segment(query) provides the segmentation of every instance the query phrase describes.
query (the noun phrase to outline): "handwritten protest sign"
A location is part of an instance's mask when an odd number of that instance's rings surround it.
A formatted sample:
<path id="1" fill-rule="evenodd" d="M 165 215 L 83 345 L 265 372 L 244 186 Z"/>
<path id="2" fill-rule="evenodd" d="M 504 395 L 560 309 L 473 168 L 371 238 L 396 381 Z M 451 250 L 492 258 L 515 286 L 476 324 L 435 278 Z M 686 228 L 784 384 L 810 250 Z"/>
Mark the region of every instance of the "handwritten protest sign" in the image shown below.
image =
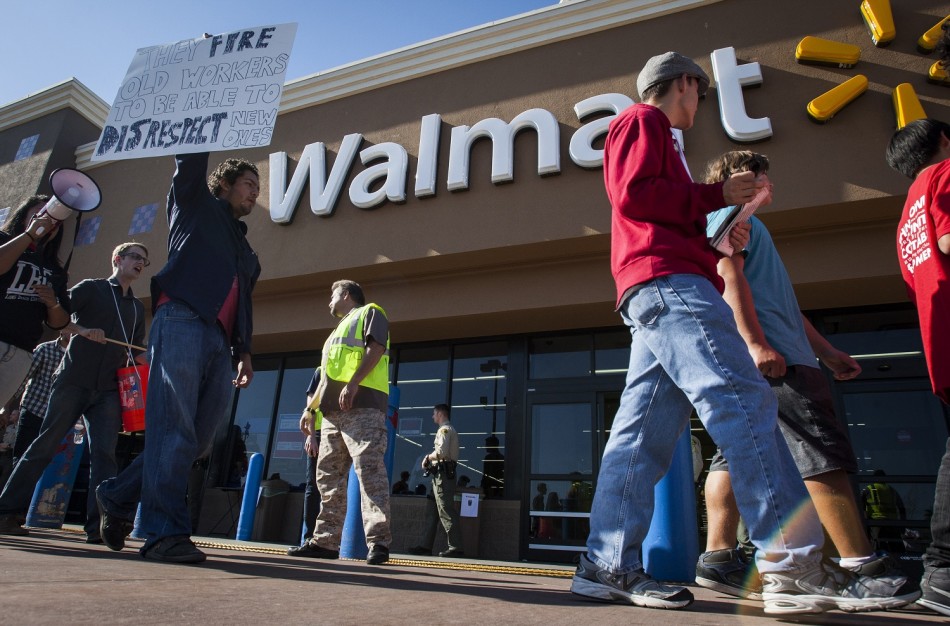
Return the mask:
<path id="1" fill-rule="evenodd" d="M 201 152 L 269 146 L 284 85 L 284 78 L 297 25 L 291 23 L 250 28 L 218 35 L 138 49 L 118 93 L 92 157 L 93 162 Z"/>

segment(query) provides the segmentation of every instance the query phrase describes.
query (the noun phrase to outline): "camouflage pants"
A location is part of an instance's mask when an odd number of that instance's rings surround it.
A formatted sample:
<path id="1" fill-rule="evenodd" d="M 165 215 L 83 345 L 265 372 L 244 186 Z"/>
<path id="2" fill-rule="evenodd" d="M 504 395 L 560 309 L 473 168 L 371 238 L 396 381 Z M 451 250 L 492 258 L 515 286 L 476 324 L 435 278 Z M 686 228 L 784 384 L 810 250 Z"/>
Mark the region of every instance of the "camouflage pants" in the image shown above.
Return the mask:
<path id="1" fill-rule="evenodd" d="M 347 489 L 349 470 L 352 465 L 359 480 L 362 520 L 367 546 L 379 545 L 388 547 L 391 543 L 389 491 L 389 479 L 384 463 L 384 457 L 387 447 L 387 430 L 385 413 L 374 409 L 357 409 L 349 411 L 329 412 L 324 415 L 321 431 L 321 440 L 317 465 L 316 482 L 321 498 L 321 508 L 316 521 L 313 538 L 316 544 L 329 549 L 339 549 L 347 507 Z"/>

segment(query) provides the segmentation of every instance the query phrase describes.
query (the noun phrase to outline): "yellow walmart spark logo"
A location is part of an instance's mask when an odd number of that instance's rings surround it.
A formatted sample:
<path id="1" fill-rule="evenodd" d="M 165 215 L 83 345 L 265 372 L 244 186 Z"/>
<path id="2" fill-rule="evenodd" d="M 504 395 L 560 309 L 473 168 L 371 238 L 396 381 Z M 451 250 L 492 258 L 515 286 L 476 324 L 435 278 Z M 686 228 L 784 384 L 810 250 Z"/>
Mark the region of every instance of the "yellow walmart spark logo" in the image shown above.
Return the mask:
<path id="1" fill-rule="evenodd" d="M 861 49 L 857 46 L 809 36 L 803 39 L 796 48 L 795 57 L 799 63 L 830 65 L 842 68 L 853 68 L 860 59 Z M 806 107 L 807 114 L 814 121 L 821 123 L 828 121 L 868 89 L 868 78 L 862 74 L 858 74 L 810 101 Z M 872 43 L 876 46 L 884 47 L 896 38 L 896 30 L 889 0 L 862 0 L 860 7 L 860 12 L 869 32 Z M 902 83 L 893 89 L 892 98 L 898 129 L 915 120 L 927 117 L 911 83 Z M 933 51 L 942 35 L 942 26 L 950 19 L 947 15 L 918 39 L 917 46 L 919 51 L 926 54 Z M 937 61 L 931 67 L 927 78 L 932 82 L 950 86 L 947 73 Z"/>

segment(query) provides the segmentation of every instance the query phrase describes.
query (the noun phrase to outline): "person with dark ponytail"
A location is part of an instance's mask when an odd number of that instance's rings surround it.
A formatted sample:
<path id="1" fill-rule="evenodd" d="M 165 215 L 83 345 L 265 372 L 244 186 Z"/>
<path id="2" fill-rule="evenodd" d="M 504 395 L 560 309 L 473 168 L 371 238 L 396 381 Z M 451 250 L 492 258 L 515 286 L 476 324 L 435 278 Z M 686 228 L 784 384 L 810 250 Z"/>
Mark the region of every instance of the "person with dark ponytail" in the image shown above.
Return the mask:
<path id="1" fill-rule="evenodd" d="M 45 215 L 36 217 L 49 198 L 44 195 L 32 195 L 13 211 L 0 229 L 0 405 L 5 404 L 16 392 L 30 368 L 32 352 L 40 341 L 44 331 L 44 325 L 55 330 L 63 328 L 69 323 L 69 302 L 67 288 L 67 273 L 58 258 L 63 232 L 55 220 Z"/>

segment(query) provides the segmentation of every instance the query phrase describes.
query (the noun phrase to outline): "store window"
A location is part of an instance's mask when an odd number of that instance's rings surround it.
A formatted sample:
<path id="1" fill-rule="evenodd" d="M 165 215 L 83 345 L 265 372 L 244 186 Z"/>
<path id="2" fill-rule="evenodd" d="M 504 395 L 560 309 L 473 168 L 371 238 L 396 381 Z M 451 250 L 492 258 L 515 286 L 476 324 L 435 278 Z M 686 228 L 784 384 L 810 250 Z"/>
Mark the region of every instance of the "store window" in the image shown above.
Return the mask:
<path id="1" fill-rule="evenodd" d="M 554 403 L 550 404 L 534 404 L 531 413 L 531 474 L 568 474 L 591 475 L 593 470 L 592 453 L 593 448 L 592 431 L 592 407 L 590 403 Z"/>
<path id="2" fill-rule="evenodd" d="M 453 425 L 459 433 L 460 443 L 460 463 L 458 471 L 459 485 L 478 488 L 489 498 L 502 498 L 504 493 L 507 367 L 507 344 L 503 342 L 487 343 L 455 346 L 453 357 L 451 397 Z"/>
<path id="3" fill-rule="evenodd" d="M 588 334 L 580 335 L 552 336 L 531 339 L 529 345 L 529 377 L 533 379 L 584 377 L 591 375 L 592 336 Z"/>
<path id="4" fill-rule="evenodd" d="M 922 551 L 930 541 L 929 522 L 932 515 L 936 475 L 948 435 L 947 408 L 933 395 L 927 372 L 916 313 L 911 306 L 871 307 L 816 315 L 816 323 L 833 345 L 853 356 L 863 368 L 857 379 L 833 384 L 838 416 L 846 422 L 858 465 L 855 487 L 867 521 L 867 529 L 874 547 L 894 553 Z"/>
<path id="5" fill-rule="evenodd" d="M 605 375 L 626 374 L 628 368 L 631 338 L 630 331 L 625 328 L 620 330 L 594 334 L 594 343 L 595 374 L 601 376 Z"/>
<path id="6" fill-rule="evenodd" d="M 589 517 L 593 494 L 594 458 L 595 448 L 601 448 L 600 442 L 595 443 L 596 404 L 591 401 L 590 394 L 578 393 L 577 399 L 588 395 L 587 401 L 541 401 L 532 403 L 530 410 L 531 438 L 530 465 L 530 486 L 528 518 L 528 546 L 530 558 L 562 562 L 570 562 L 584 548 L 589 529 Z"/>
<path id="7" fill-rule="evenodd" d="M 234 420 L 228 440 L 229 458 L 225 460 L 226 467 L 223 471 L 223 487 L 241 487 L 247 468 L 247 460 L 250 454 L 257 452 L 267 455 L 274 413 L 274 406 L 279 380 L 281 360 L 277 358 L 256 358 L 254 364 L 254 376 L 252 385 L 239 391 Z"/>
<path id="8" fill-rule="evenodd" d="M 393 474 L 395 479 L 404 471 L 410 471 L 409 488 L 412 494 L 423 494 L 430 489 L 431 479 L 424 476 L 420 466 L 422 456 L 430 451 L 435 426 L 431 418 L 434 405 L 448 402 L 449 357 L 450 353 L 448 345 L 435 347 L 399 349 L 395 384 L 399 387 L 400 393 L 398 425 L 395 444 Z"/>
<path id="9" fill-rule="evenodd" d="M 306 485 L 306 453 L 304 449 L 305 435 L 299 430 L 299 420 L 306 401 L 305 393 L 312 379 L 316 367 L 319 363 L 319 355 L 289 357 L 285 360 L 276 412 L 275 428 L 270 449 L 267 471 L 268 479 L 277 473 L 294 488 L 302 490 Z"/>
<path id="10" fill-rule="evenodd" d="M 533 480 L 531 486 L 533 495 L 530 508 L 529 539 L 533 550 L 558 549 L 562 551 L 577 552 L 568 548 L 584 546 L 590 531 L 589 516 L 593 493 L 593 486 L 591 480 Z"/>
<path id="11" fill-rule="evenodd" d="M 430 489 L 430 479 L 424 476 L 420 466 L 422 457 L 433 449 L 436 426 L 432 420 L 433 406 L 447 402 L 451 407 L 451 422 L 459 434 L 460 454 L 457 480 L 460 487 L 479 488 L 489 498 L 505 497 L 505 438 L 507 415 L 507 342 L 496 341 L 475 344 L 399 349 L 396 361 L 396 384 L 401 391 L 393 473 L 395 479 L 404 471 L 410 472 L 408 495 L 422 495 Z"/>

